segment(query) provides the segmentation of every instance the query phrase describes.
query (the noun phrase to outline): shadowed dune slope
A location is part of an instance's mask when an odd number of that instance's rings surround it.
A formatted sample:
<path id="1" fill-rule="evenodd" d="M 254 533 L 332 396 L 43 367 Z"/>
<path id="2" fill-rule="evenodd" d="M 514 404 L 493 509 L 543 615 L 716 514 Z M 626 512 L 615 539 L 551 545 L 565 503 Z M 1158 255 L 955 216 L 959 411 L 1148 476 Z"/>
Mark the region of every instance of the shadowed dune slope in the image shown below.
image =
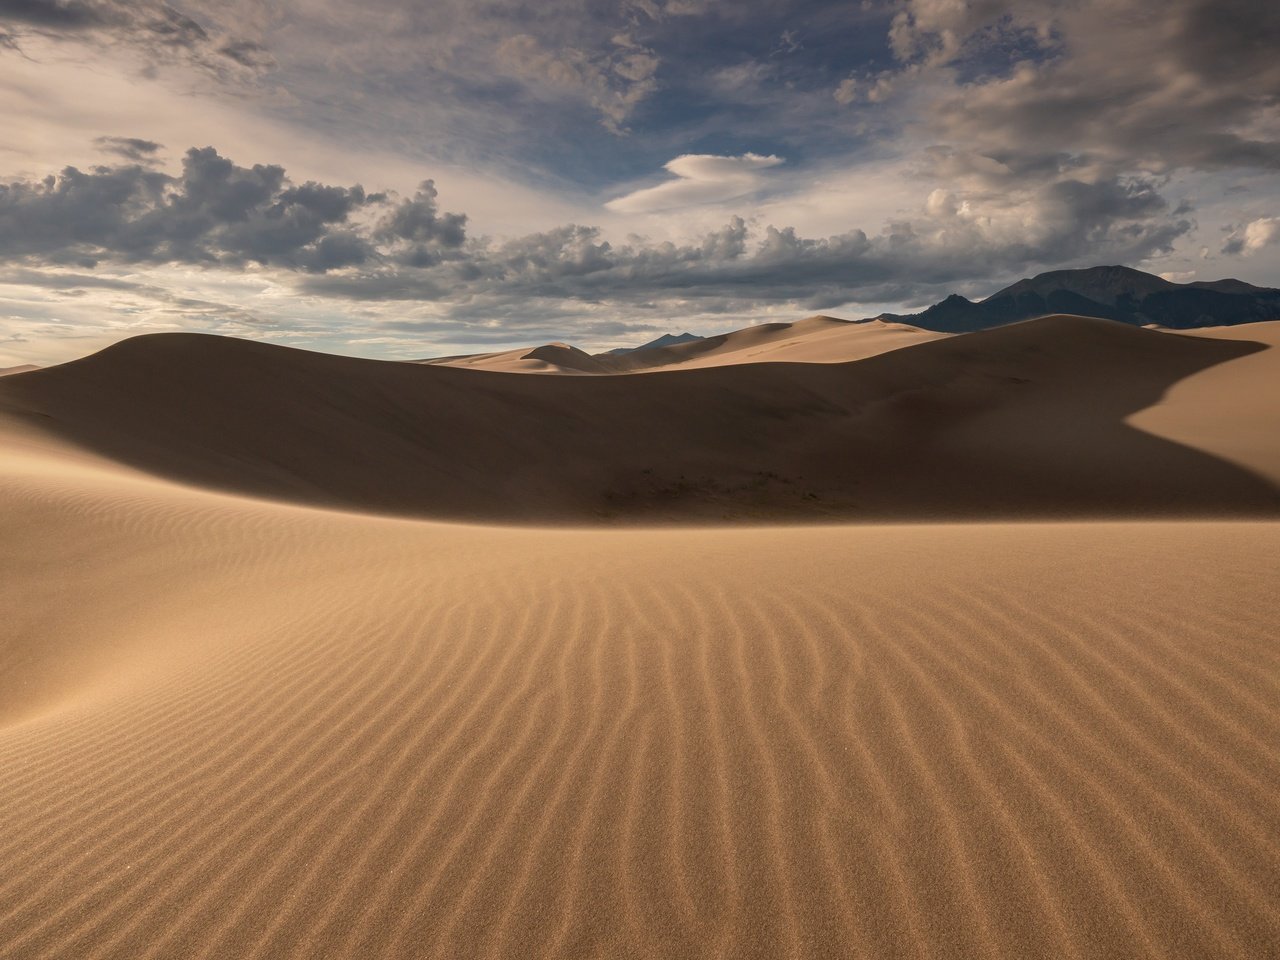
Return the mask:
<path id="1" fill-rule="evenodd" d="M 7 445 L 0 466 L 0 771 L 0 956 L 88 960 L 608 958 L 1081 960 L 1274 957 L 1280 944 L 1280 678 L 1274 574 L 1280 523 L 1189 522 L 628 530 L 482 528 L 346 514 L 247 500 L 159 481 L 27 436 Z"/>
<path id="2" fill-rule="evenodd" d="M 909 347 L 849 364 L 760 364 L 622 377 L 530 377 L 336 357 L 227 338 L 169 333 L 128 340 L 80 361 L 0 380 L 0 411 L 123 463 L 183 481 L 274 498 L 402 514 L 508 520 L 791 518 L 904 518 L 1269 513 L 1280 505 L 1276 486 L 1236 465 L 1125 425 L 1123 418 L 1156 402 L 1169 387 L 1194 373 L 1262 350 L 1258 344 L 1173 336 L 1085 318 L 1056 317 Z"/>

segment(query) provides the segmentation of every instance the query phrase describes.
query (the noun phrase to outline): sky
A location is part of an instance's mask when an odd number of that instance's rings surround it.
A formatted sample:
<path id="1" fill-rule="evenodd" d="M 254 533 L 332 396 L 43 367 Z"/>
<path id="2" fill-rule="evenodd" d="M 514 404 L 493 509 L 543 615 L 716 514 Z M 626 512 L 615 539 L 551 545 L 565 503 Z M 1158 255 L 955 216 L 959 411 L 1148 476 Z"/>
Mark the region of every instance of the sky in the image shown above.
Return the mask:
<path id="1" fill-rule="evenodd" d="M 1280 287 L 1280 4 L 1254 0 L 868 0 L 861 2 L 702 0 L 273 0 L 0 0 L 0 366 L 68 361 L 131 335 L 175 330 L 225 334 L 353 355 L 405 360 L 566 340 L 591 351 L 644 342 L 664 332 L 708 333 L 822 313 L 851 318 L 917 310 L 955 291 L 977 299 L 1042 270 L 1122 263 L 1181 282 L 1229 277 Z"/>

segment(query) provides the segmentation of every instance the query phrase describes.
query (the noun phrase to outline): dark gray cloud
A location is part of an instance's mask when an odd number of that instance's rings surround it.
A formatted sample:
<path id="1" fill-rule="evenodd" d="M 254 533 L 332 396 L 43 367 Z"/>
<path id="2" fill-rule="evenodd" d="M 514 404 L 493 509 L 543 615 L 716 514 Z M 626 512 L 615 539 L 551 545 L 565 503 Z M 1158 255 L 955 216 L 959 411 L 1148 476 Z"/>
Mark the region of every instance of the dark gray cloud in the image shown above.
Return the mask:
<path id="1" fill-rule="evenodd" d="M 30 262 L 93 264 L 97 261 L 214 264 L 238 268 L 253 263 L 307 271 L 321 271 L 362 263 L 374 254 L 372 246 L 348 223 L 355 212 L 372 201 L 360 186 L 348 187 L 289 183 L 282 167 L 272 165 L 238 166 L 211 148 L 190 149 L 183 159 L 181 175 L 174 177 L 139 164 L 81 170 L 72 166 L 39 182 L 21 181 L 0 186 L 0 254 Z"/>
<path id="2" fill-rule="evenodd" d="M 189 62 L 224 80 L 237 74 L 259 74 L 275 64 L 268 51 L 257 42 L 228 32 L 208 29 L 192 16 L 161 0 L 0 0 L 0 33 L 15 47 L 20 47 L 24 35 L 35 34 L 43 38 L 94 43 L 101 46 L 125 47 L 138 51 L 152 65 L 173 61 Z"/>
<path id="3" fill-rule="evenodd" d="M 1099 260 L 1134 262 L 1166 249 L 1193 226 L 1184 209 L 1171 209 L 1153 178 L 1055 179 L 1000 201 L 1018 216 L 1019 230 L 1006 231 L 990 215 L 974 219 L 953 196 L 935 190 L 924 216 L 893 223 L 874 236 L 858 228 L 828 237 L 804 237 L 792 226 L 752 225 L 739 216 L 694 242 L 609 241 L 598 226 L 568 224 L 506 240 L 467 239 L 465 214 L 441 212 L 435 183 L 426 180 L 412 197 L 398 199 L 352 187 L 290 182 L 280 165 L 239 166 L 210 148 L 188 150 L 178 177 L 137 164 L 84 171 L 72 167 L 38 182 L 16 182 L 0 188 L 0 254 L 29 264 L 184 263 L 239 268 L 255 264 L 314 276 L 297 282 L 304 293 L 357 300 L 417 300 L 457 306 L 482 302 L 494 308 L 508 302 L 635 304 L 668 300 L 799 302 L 820 306 L 846 302 L 882 302 L 885 290 L 920 297 L 942 284 L 973 279 L 977 261 L 994 277 L 1040 266 Z"/>
<path id="4" fill-rule="evenodd" d="M 1015 201 L 1023 213 L 1035 211 L 1035 229 L 1005 235 L 941 202 L 930 217 L 894 223 L 875 236 L 858 229 L 827 237 L 803 237 L 792 227 L 753 229 L 739 216 L 692 244 L 653 243 L 636 236 L 623 245 L 609 242 L 595 226 L 567 225 L 494 244 L 474 244 L 414 271 L 383 262 L 372 269 L 303 279 L 300 288 L 312 294 L 361 300 L 427 300 L 448 304 L 480 302 L 501 317 L 528 307 L 529 302 L 635 305 L 656 301 L 696 301 L 700 310 L 722 309 L 717 304 L 799 302 L 816 309 L 849 302 L 921 299 L 944 285 L 986 277 L 1001 277 L 1046 266 L 1105 261 L 1135 262 L 1167 249 L 1193 226 L 1182 210 L 1171 210 L 1153 181 L 1129 178 L 1097 182 L 1063 179 Z"/>
<path id="5" fill-rule="evenodd" d="M 435 264 L 442 256 L 461 247 L 466 239 L 465 229 L 467 218 L 465 214 L 439 213 L 437 206 L 438 192 L 432 180 L 423 181 L 414 196 L 396 204 L 375 229 L 372 237 L 387 247 L 391 257 L 402 265 L 413 267 L 426 267 Z"/>
<path id="6" fill-rule="evenodd" d="M 80 0 L 0 0 L 0 22 L 67 29 L 80 29 L 103 23 L 102 11 L 97 6 Z"/>
<path id="7" fill-rule="evenodd" d="M 153 141 L 137 138 L 113 136 L 101 136 L 94 139 L 94 143 L 103 151 L 115 154 L 136 163 L 148 163 L 154 161 L 158 152 L 162 149 L 162 145 Z"/>
<path id="8" fill-rule="evenodd" d="M 1069 4 L 996 0 L 961 5 L 940 0 L 911 0 L 894 25 L 895 48 L 906 64 L 891 81 L 908 90 L 924 76 L 933 85 L 997 33 L 1039 36 L 1040 49 L 1009 64 L 1004 72 L 942 87 L 927 108 L 936 132 L 954 147 L 984 156 L 1066 154 L 1126 169 L 1219 169 L 1235 167 L 1280 168 L 1280 142 L 1273 125 L 1262 122 L 1280 103 L 1280 59 L 1273 54 L 1280 32 L 1280 6 L 1247 0 L 1170 0 L 1160 3 L 1125 0 L 1085 0 Z"/>

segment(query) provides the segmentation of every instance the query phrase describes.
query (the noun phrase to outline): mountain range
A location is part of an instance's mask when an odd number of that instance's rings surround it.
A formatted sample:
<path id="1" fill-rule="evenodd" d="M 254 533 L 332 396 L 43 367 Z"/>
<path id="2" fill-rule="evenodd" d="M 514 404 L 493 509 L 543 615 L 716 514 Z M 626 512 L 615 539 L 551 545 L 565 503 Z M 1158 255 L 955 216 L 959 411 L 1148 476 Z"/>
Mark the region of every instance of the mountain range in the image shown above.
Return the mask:
<path id="1" fill-rule="evenodd" d="M 1179 284 L 1129 267 L 1114 265 L 1083 269 L 1052 271 L 1016 282 L 981 301 L 972 301 L 956 293 L 917 314 L 884 314 L 872 319 L 909 324 L 923 329 L 953 333 L 970 332 L 1052 314 L 1067 314 L 1105 318 L 1138 326 L 1155 325 L 1176 329 L 1231 325 L 1280 318 L 1280 289 L 1258 287 L 1235 279 Z"/>

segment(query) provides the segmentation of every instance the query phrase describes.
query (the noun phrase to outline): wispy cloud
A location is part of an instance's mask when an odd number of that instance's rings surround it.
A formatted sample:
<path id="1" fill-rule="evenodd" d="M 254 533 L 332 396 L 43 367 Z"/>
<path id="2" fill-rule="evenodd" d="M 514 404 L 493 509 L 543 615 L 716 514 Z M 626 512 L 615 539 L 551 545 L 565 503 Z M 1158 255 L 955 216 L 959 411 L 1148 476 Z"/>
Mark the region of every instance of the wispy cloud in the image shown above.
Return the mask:
<path id="1" fill-rule="evenodd" d="M 783 163 L 783 158 L 747 153 L 741 156 L 682 155 L 667 162 L 664 167 L 675 179 L 617 197 L 606 204 L 609 209 L 625 213 L 639 213 L 732 200 L 754 193 L 765 184 L 762 172 Z"/>

